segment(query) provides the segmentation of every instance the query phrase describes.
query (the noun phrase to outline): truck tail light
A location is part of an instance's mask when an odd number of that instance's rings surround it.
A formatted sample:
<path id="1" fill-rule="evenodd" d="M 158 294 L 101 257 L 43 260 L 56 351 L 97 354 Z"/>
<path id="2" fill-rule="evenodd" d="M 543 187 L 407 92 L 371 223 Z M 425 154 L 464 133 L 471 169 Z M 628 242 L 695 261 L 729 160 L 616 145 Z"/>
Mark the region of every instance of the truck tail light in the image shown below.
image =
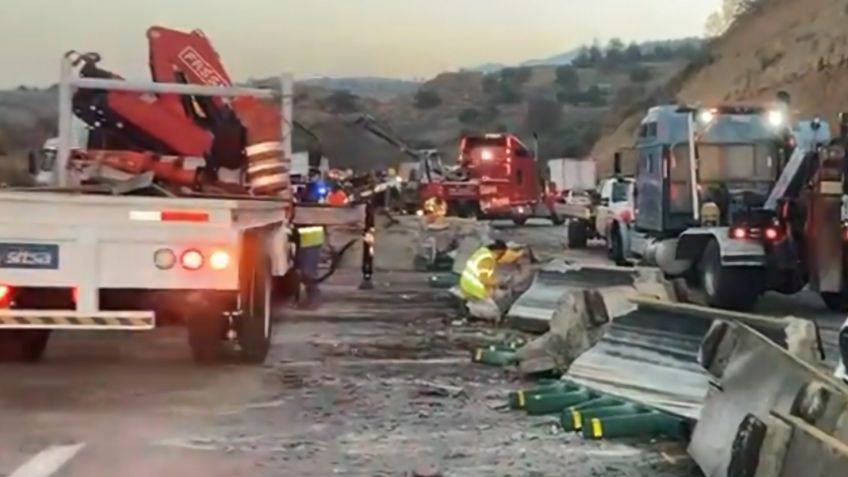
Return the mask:
<path id="1" fill-rule="evenodd" d="M 216 270 L 222 270 L 228 267 L 230 263 L 230 256 L 228 252 L 221 250 L 217 250 L 211 254 L 209 259 L 209 263 L 212 268 Z"/>
<path id="2" fill-rule="evenodd" d="M 203 266 L 204 262 L 204 258 L 201 252 L 197 250 L 191 249 L 186 251 L 181 255 L 180 260 L 181 265 L 184 269 L 193 271 L 198 270 Z"/>
<path id="3" fill-rule="evenodd" d="M 11 286 L 5 285 L 0 285 L 0 306 L 7 306 L 11 301 L 13 288 Z"/>
<path id="4" fill-rule="evenodd" d="M 767 240 L 772 241 L 776 241 L 780 236 L 780 231 L 775 227 L 769 227 L 764 230 L 764 236 Z"/>
<path id="5" fill-rule="evenodd" d="M 738 239 L 740 240 L 748 238 L 748 232 L 746 228 L 742 227 L 732 227 L 729 231 L 729 237 L 734 239 Z"/>

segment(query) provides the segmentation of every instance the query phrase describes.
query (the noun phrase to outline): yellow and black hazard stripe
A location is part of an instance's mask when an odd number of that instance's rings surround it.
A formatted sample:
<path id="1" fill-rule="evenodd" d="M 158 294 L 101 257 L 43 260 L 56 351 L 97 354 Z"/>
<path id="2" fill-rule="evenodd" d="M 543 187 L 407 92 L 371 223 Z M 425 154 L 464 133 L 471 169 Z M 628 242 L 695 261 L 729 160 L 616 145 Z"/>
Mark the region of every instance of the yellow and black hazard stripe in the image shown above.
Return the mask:
<path id="1" fill-rule="evenodd" d="M 95 328 L 99 327 L 108 328 L 152 328 L 155 324 L 153 316 L 133 317 L 105 316 L 68 316 L 46 315 L 27 314 L 25 315 L 0 315 L 0 327 L 25 327 L 29 326 L 46 327 L 54 326 L 61 327 L 84 327 Z"/>

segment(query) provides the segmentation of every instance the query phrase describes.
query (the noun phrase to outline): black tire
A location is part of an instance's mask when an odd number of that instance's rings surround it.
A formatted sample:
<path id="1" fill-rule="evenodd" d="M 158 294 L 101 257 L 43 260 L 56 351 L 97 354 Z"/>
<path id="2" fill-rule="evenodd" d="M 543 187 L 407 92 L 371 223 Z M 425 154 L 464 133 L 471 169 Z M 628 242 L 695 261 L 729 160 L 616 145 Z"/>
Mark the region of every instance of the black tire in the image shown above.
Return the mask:
<path id="1" fill-rule="evenodd" d="M 0 362 L 11 363 L 35 363 L 41 361 L 46 350 L 50 335 L 50 330 L 5 330 L 0 332 Z"/>
<path id="2" fill-rule="evenodd" d="M 842 313 L 848 312 L 848 294 L 831 292 L 820 292 L 821 299 L 830 311 Z"/>
<path id="3" fill-rule="evenodd" d="M 513 217 L 512 220 L 515 225 L 520 226 L 525 225 L 529 218 L 525 217 Z"/>
<path id="4" fill-rule="evenodd" d="M 749 311 L 754 307 L 761 293 L 763 277 L 762 270 L 754 267 L 722 267 L 719 245 L 715 240 L 711 240 L 707 245 L 698 264 L 698 274 L 700 284 L 708 305 L 713 307 L 741 311 Z"/>
<path id="5" fill-rule="evenodd" d="M 209 306 L 200 305 L 193 308 L 186 317 L 186 323 L 188 330 L 189 343 L 194 361 L 199 364 L 210 364 L 220 361 L 222 354 L 222 346 L 226 333 L 227 321 L 222 310 Z"/>
<path id="6" fill-rule="evenodd" d="M 568 226 L 567 236 L 568 242 L 568 247 L 572 249 L 581 249 L 587 247 L 588 237 L 588 232 L 586 224 L 580 220 L 570 220 Z"/>
<path id="7" fill-rule="evenodd" d="M 560 226 L 564 224 L 566 220 L 565 218 L 560 216 L 556 214 L 553 214 L 550 219 L 553 225 L 556 226 Z"/>
<path id="8" fill-rule="evenodd" d="M 273 323 L 271 318 L 273 289 L 270 270 L 270 266 L 262 251 L 265 249 L 257 244 L 259 237 L 255 236 L 249 236 L 244 250 L 254 250 L 256 254 L 248 261 L 243 261 L 241 279 L 241 311 L 237 313 L 235 322 L 238 342 L 243 360 L 248 363 L 259 364 L 264 362 L 270 349 Z"/>

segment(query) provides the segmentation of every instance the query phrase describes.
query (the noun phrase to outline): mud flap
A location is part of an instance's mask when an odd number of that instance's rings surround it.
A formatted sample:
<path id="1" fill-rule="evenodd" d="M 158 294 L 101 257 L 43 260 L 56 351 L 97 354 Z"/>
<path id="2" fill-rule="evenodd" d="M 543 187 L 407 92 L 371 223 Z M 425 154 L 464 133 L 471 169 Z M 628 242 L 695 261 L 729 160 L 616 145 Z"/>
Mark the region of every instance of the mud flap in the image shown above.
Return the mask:
<path id="1" fill-rule="evenodd" d="M 797 475 L 826 477 L 844 475 L 848 454 L 848 388 L 807 362 L 783 349 L 765 335 L 742 323 L 721 322 L 714 325 L 701 353 L 713 381 L 703 405 L 688 449 L 689 453 L 705 474 L 711 477 L 788 477 Z"/>

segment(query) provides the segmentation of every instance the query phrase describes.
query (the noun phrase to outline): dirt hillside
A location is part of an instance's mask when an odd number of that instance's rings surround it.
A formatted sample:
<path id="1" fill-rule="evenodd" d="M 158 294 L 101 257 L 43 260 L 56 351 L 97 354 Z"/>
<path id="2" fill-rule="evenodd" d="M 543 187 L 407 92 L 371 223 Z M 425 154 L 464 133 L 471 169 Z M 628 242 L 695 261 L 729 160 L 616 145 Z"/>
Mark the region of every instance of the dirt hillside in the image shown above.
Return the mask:
<path id="1" fill-rule="evenodd" d="M 848 109 L 848 31 L 845 27 L 848 16 L 848 4 L 840 0 L 761 0 L 752 11 L 739 18 L 725 35 L 713 41 L 702 61 L 687 68 L 657 94 L 657 99 L 675 98 L 681 102 L 709 104 L 719 102 L 772 101 L 778 91 L 785 90 L 792 95 L 793 108 L 800 117 L 819 115 L 835 125 L 838 112 Z M 633 133 L 645 108 L 619 118 L 594 147 L 592 154 L 604 170 L 611 169 L 611 156 L 617 148 L 632 144 Z"/>

